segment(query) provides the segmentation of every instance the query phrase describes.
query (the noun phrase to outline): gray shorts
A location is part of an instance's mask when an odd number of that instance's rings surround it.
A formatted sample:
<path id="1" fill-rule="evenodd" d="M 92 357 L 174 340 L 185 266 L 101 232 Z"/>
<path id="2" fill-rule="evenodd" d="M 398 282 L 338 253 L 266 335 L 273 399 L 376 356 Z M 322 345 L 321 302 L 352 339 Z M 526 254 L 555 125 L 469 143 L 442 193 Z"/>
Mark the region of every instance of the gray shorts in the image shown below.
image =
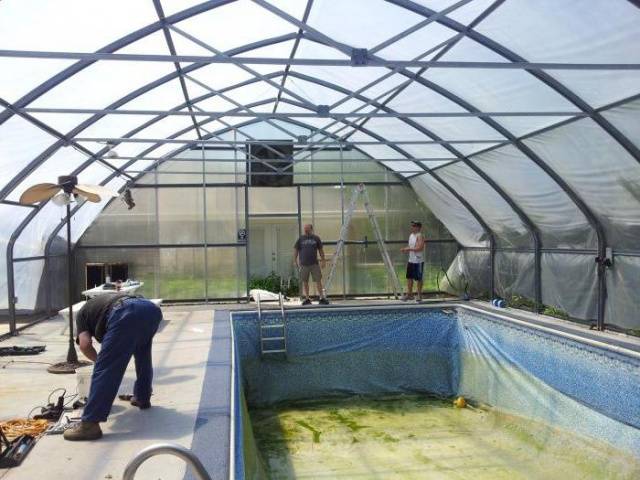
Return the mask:
<path id="1" fill-rule="evenodd" d="M 321 269 L 318 263 L 317 264 L 305 266 L 303 264 L 300 268 L 300 279 L 304 282 L 308 282 L 310 274 L 314 282 L 320 282 L 322 277 Z"/>

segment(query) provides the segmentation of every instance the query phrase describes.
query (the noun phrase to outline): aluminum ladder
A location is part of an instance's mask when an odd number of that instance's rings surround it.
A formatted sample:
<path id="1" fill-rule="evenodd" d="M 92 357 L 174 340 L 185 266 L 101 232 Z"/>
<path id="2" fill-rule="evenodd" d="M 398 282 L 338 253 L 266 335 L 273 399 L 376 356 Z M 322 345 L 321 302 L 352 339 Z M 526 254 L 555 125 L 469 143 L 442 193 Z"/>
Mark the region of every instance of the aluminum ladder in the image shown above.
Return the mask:
<path id="1" fill-rule="evenodd" d="M 373 229 L 380 252 L 389 277 L 390 277 L 395 299 L 402 295 L 402 287 L 385 244 L 378 222 L 370 202 L 370 200 L 364 184 L 360 183 L 354 189 L 341 227 L 339 239 L 336 246 L 336 251 L 332 258 L 329 272 L 324 287 L 324 293 L 325 297 L 333 280 L 338 260 L 343 252 L 349 226 L 353 217 L 358 198 L 362 196 L 364 200 L 364 206 Z"/>
<path id="2" fill-rule="evenodd" d="M 286 335 L 286 317 L 284 305 L 284 296 L 279 292 L 279 302 L 281 314 L 281 323 L 270 324 L 263 321 L 259 293 L 256 299 L 257 303 L 260 337 L 260 347 L 262 356 L 268 355 L 283 354 L 287 354 Z"/>

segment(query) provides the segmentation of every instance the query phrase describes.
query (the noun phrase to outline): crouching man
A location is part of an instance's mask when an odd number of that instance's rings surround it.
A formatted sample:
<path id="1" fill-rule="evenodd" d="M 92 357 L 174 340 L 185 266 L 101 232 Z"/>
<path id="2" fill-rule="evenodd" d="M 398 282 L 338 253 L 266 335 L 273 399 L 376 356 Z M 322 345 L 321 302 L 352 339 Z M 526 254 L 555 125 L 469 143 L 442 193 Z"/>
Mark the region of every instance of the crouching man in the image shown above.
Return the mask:
<path id="1" fill-rule="evenodd" d="M 90 360 L 95 362 L 88 400 L 83 412 L 81 423 L 64 432 L 64 438 L 71 441 L 94 440 L 99 438 L 103 435 L 98 423 L 106 421 L 118 391 L 126 369 L 132 356 L 135 358 L 136 380 L 131 404 L 142 409 L 149 408 L 152 389 L 152 340 L 162 319 L 161 309 L 148 300 L 138 297 L 117 294 L 98 296 L 88 300 L 78 314 L 76 320 L 77 336 L 76 340 L 83 354 Z M 98 354 L 92 344 L 92 337 L 102 344 Z"/>

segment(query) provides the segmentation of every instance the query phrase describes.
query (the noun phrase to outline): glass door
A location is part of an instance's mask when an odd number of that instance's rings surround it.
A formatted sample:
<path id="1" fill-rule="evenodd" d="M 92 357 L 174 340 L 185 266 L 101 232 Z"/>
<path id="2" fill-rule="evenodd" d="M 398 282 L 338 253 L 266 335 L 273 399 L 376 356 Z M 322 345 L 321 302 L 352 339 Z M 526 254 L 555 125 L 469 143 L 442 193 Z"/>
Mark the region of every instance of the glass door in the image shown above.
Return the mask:
<path id="1" fill-rule="evenodd" d="M 293 265 L 293 246 L 298 237 L 298 217 L 266 216 L 258 216 L 249 218 L 249 265 L 251 277 L 265 277 L 273 272 L 280 276 L 285 282 L 296 274 Z"/>

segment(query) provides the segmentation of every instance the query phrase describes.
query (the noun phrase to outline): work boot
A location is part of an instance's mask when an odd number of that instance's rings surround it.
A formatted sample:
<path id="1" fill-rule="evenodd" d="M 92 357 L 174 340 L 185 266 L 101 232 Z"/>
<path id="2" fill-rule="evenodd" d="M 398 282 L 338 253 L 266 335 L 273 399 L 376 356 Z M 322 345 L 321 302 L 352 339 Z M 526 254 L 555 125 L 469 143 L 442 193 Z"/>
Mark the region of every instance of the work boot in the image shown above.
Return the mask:
<path id="1" fill-rule="evenodd" d="M 79 424 L 64 431 L 63 435 L 65 440 L 74 441 L 87 441 L 96 440 L 102 437 L 102 432 L 98 422 L 81 421 Z"/>
<path id="2" fill-rule="evenodd" d="M 138 401 L 138 400 L 135 396 L 133 397 L 132 397 L 130 401 L 131 405 L 140 408 L 141 410 L 148 409 L 152 406 L 151 405 L 150 401 L 142 402 Z"/>

